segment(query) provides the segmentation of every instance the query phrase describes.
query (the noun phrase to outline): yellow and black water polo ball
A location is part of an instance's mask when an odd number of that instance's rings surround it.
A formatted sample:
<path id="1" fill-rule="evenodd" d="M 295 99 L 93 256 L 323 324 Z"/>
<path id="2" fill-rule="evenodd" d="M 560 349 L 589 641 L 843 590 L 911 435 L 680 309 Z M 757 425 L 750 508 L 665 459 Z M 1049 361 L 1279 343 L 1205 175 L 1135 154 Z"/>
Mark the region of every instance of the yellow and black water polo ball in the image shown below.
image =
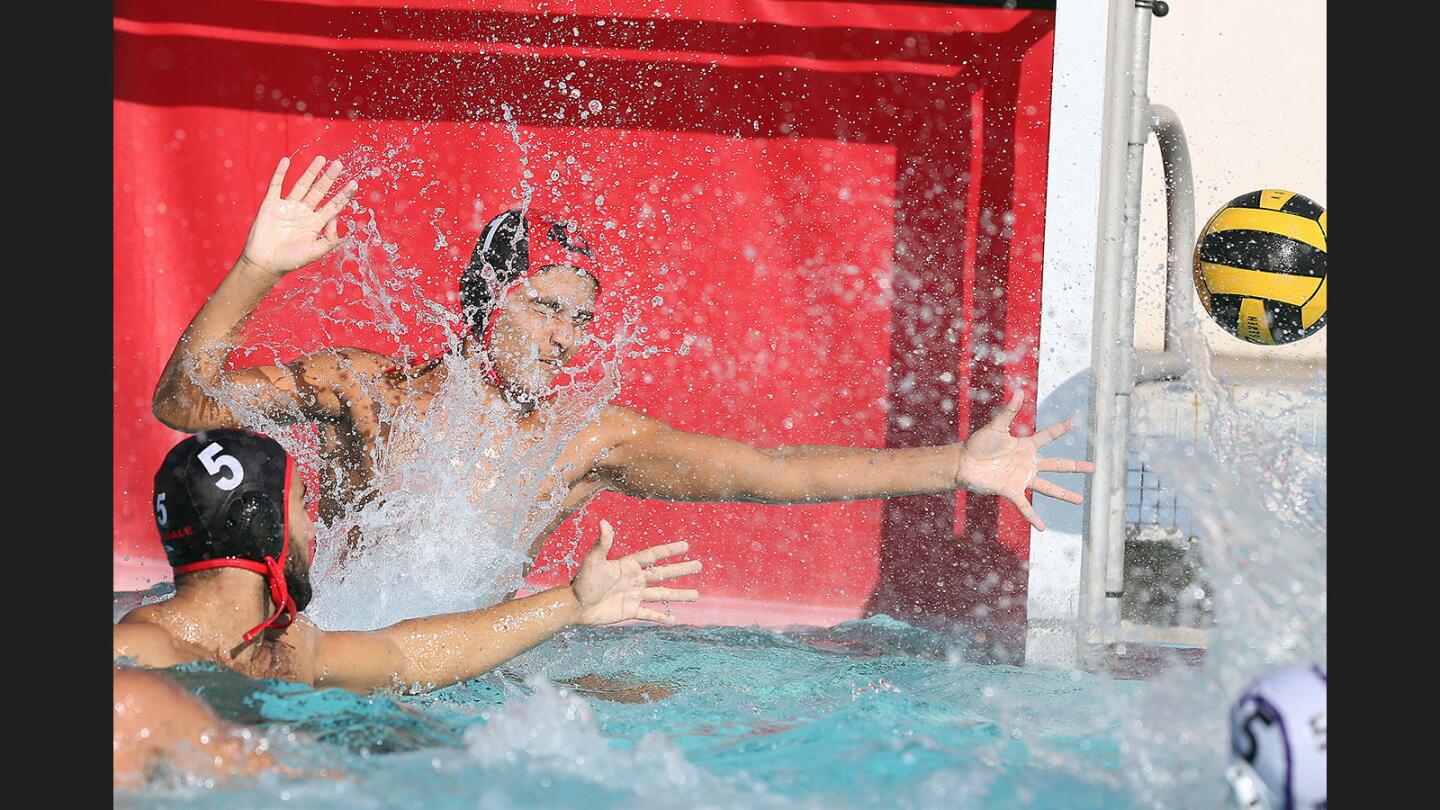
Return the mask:
<path id="1" fill-rule="evenodd" d="M 1238 196 L 1214 215 L 1206 225 L 1197 244 L 1194 262 L 1195 287 L 1207 312 L 1226 330 L 1249 343 L 1268 345 L 1291 343 L 1319 331 L 1326 323 L 1326 282 L 1327 222 L 1325 209 L 1306 197 L 1289 191 L 1269 189 Z"/>

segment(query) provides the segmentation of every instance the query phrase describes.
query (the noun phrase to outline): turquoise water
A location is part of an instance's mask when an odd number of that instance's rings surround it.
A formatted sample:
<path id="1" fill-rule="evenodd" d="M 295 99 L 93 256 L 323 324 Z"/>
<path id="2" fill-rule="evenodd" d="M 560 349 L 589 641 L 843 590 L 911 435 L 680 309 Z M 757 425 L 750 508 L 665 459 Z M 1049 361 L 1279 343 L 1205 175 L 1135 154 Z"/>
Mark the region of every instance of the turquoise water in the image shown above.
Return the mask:
<path id="1" fill-rule="evenodd" d="M 1121 775 L 1120 707 L 1136 702 L 1144 684 L 1078 672 L 1045 671 L 963 663 L 947 639 L 883 616 L 830 628 L 801 628 L 779 632 L 750 628 L 576 628 L 486 676 L 426 695 L 358 695 L 273 681 L 254 681 L 211 665 L 187 665 L 168 672 L 231 721 L 258 724 L 278 759 L 306 775 L 237 778 L 213 788 L 178 775 L 163 776 L 140 791 L 116 792 L 116 807 L 533 807 L 540 806 L 629 807 L 641 802 L 670 807 L 955 807 L 1140 808 Z M 662 684 L 674 694 L 654 703 L 625 703 L 584 695 L 557 681 L 594 674 L 631 684 Z"/>

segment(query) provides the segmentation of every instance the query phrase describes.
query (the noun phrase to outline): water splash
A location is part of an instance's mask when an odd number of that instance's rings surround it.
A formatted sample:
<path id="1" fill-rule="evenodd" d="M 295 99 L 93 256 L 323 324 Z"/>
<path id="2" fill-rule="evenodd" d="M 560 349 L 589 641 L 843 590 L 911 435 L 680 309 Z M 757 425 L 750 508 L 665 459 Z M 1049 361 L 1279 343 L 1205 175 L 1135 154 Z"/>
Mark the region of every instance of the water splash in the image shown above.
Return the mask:
<path id="1" fill-rule="evenodd" d="M 579 628 L 506 664 L 512 674 L 495 673 L 425 695 L 356 694 L 248 679 L 209 665 L 185 669 L 183 685 L 213 701 L 223 718 L 259 724 L 259 734 L 308 740 L 308 761 L 324 763 L 340 777 L 270 774 L 264 780 L 184 793 L 187 807 L 269 807 L 283 791 L 304 807 L 411 807 L 420 795 L 427 806 L 491 807 L 573 805 L 602 808 L 633 807 L 638 798 L 663 795 L 688 807 L 865 807 L 938 808 L 958 805 L 1061 808 L 1137 808 L 1118 775 L 1117 722 L 1108 705 L 1134 699 L 1142 685 L 1078 672 L 1040 672 L 1002 666 L 953 665 L 946 660 L 947 638 L 883 617 L 826 628 L 782 633 L 754 628 Z M 561 682 L 584 675 L 668 684 L 676 693 L 658 703 L 614 703 L 585 695 Z M 154 786 L 117 796 L 117 806 L 162 806 L 174 793 Z M 286 763 L 300 763 L 288 748 L 276 756 Z"/>
<path id="2" fill-rule="evenodd" d="M 1148 459 L 1164 481 L 1190 506 L 1197 536 L 1203 540 L 1204 578 L 1211 586 L 1215 623 L 1202 668 L 1176 667 L 1149 681 L 1139 700 L 1113 706 L 1122 723 L 1123 771 L 1135 794 L 1156 808 L 1211 808 L 1223 801 L 1223 773 L 1229 754 L 1228 710 L 1248 681 L 1281 664 L 1305 661 L 1327 664 L 1326 558 L 1327 505 L 1325 441 L 1323 435 L 1308 435 L 1300 414 L 1326 399 L 1323 378 L 1292 390 L 1277 390 L 1264 382 L 1251 386 L 1223 382 L 1214 369 L 1213 356 L 1194 314 L 1186 310 L 1175 326 L 1176 345 L 1191 367 L 1184 384 L 1209 422 L 1195 443 L 1179 438 L 1148 437 Z"/>
<path id="3" fill-rule="evenodd" d="M 601 731 L 591 705 L 568 689 L 558 688 L 541 675 L 526 681 L 533 693 L 530 697 L 510 701 L 484 724 L 471 727 L 464 736 L 468 753 L 484 766 L 518 766 L 535 773 L 562 773 L 602 786 L 607 785 L 643 794 L 652 791 L 694 792 L 717 781 L 713 776 L 689 762 L 682 753 L 659 732 L 651 732 L 640 738 L 630 750 L 613 747 Z"/>
<path id="4" fill-rule="evenodd" d="M 385 435 L 351 459 L 324 450 L 323 432 L 345 429 L 290 425 L 310 421 L 294 406 L 279 412 L 236 385 L 207 386 L 189 369 L 204 391 L 234 412 L 245 427 L 275 436 L 298 461 L 312 486 L 333 500 L 312 567 L 316 595 L 306 613 L 327 629 L 374 629 L 407 618 L 488 606 L 522 586 L 531 543 L 558 517 L 568 491 L 560 465 L 562 453 L 617 392 L 622 360 L 654 354 L 638 324 L 640 304 L 623 302 L 609 334 L 593 335 L 556 382 L 556 396 L 539 428 L 520 428 L 502 398 L 476 395 L 487 387 L 481 362 L 464 354 L 467 327 L 456 306 L 427 294 L 421 268 L 405 264 L 374 215 L 357 201 L 350 203 L 357 223 L 320 271 L 277 297 L 272 306 L 351 335 L 361 331 L 379 335 L 382 350 L 401 364 L 444 354 L 444 379 L 423 412 L 408 401 L 384 412 Z M 384 188 L 404 174 L 423 173 L 424 164 L 402 143 L 379 149 L 363 147 L 344 159 L 348 168 Z M 239 357 L 271 362 L 293 354 L 298 341 L 286 318 L 256 318 Z M 323 288 L 347 293 L 346 305 L 326 311 L 318 299 Z M 358 374 L 365 395 L 378 404 L 387 402 L 379 382 Z M 522 177 L 519 198 L 527 206 L 536 190 Z M 524 156 L 529 150 L 513 121 L 508 126 Z M 340 343 L 327 329 L 317 350 Z"/>

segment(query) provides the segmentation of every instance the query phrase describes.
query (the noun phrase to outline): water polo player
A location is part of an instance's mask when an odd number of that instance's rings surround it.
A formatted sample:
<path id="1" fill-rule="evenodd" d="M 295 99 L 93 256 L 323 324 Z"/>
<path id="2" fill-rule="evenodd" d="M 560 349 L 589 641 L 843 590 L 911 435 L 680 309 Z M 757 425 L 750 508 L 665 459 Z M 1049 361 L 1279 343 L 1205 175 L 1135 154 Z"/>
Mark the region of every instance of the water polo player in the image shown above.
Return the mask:
<path id="1" fill-rule="evenodd" d="M 116 665 L 113 672 L 112 779 L 114 788 L 134 787 L 166 768 L 213 777 L 255 773 L 275 765 L 273 758 L 257 745 L 258 737 L 220 719 L 208 705 L 163 675 L 147 670 Z"/>
<path id="2" fill-rule="evenodd" d="M 1225 776 L 1229 789 L 1230 807 L 1240 810 L 1324 810 L 1327 804 L 1328 686 L 1326 670 L 1317 665 L 1297 664 L 1276 669 L 1254 680 L 1232 707 L 1230 720 L 1231 756 Z"/>
<path id="3" fill-rule="evenodd" d="M 397 412 L 422 413 L 455 369 L 479 369 L 473 397 L 509 406 L 493 408 L 521 432 L 542 435 L 551 383 L 585 340 L 603 278 L 602 269 L 574 226 L 534 212 L 504 212 L 487 226 L 461 282 L 461 299 L 470 330 L 457 349 L 407 370 L 385 355 L 357 348 L 324 350 L 283 365 L 225 369 L 233 337 L 276 282 L 339 244 L 335 218 L 355 188 L 353 181 L 322 205 L 343 170 L 340 162 L 315 158 L 287 195 L 280 194 L 289 161 L 278 164 L 241 256 L 186 329 L 163 372 L 152 403 L 155 416 L 174 429 L 190 432 L 239 425 L 239 417 L 210 393 L 221 390 L 277 423 L 312 422 L 320 425 L 320 451 L 344 473 L 322 470 L 320 517 L 328 523 L 375 496 L 377 453 Z M 608 404 L 565 445 L 550 471 L 537 471 L 536 502 L 564 502 L 525 542 L 533 560 L 544 537 L 591 498 L 604 490 L 674 501 L 741 501 L 774 504 L 814 503 L 965 490 L 1007 498 L 1037 529 L 1045 528 L 1026 497 L 1026 490 L 1078 504 L 1082 496 L 1037 476 L 1042 472 L 1094 472 L 1092 462 L 1040 457 L 1037 451 L 1072 428 L 1070 420 L 1019 438 L 1009 433 L 1023 397 L 1017 390 L 993 421 L 960 443 L 920 448 L 876 449 L 830 446 L 759 448 L 728 439 L 677 430 L 632 409 Z"/>
<path id="4" fill-rule="evenodd" d="M 607 559 L 614 533 L 604 522 L 597 543 L 585 556 L 573 583 L 483 609 L 414 619 L 370 632 L 325 632 L 304 618 L 314 528 L 304 506 L 303 487 L 289 456 L 275 440 L 243 430 L 218 429 L 185 438 L 168 453 L 155 476 L 155 515 L 164 548 L 175 573 L 176 592 L 171 599 L 137 608 L 114 625 L 112 656 L 150 667 L 167 667 L 192 661 L 212 661 L 252 677 L 281 679 L 362 692 L 386 688 L 426 691 L 472 678 L 531 648 L 568 626 L 608 624 L 633 619 L 674 625 L 675 619 L 642 604 L 646 602 L 696 600 L 696 591 L 658 587 L 654 584 L 700 571 L 700 562 L 653 565 L 688 548 L 684 542 L 660 545 L 614 560 Z"/>

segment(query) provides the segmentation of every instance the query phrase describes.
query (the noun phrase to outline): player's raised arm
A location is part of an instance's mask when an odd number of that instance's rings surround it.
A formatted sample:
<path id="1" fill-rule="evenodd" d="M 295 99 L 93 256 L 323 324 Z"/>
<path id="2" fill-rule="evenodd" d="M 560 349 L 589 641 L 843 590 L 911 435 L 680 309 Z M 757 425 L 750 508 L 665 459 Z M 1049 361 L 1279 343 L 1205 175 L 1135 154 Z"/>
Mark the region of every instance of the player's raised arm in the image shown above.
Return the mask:
<path id="1" fill-rule="evenodd" d="M 342 162 L 316 157 L 287 194 L 281 194 L 289 158 L 279 160 L 240 257 L 184 331 L 162 373 L 151 403 L 156 418 L 174 429 L 190 432 L 212 428 L 237 426 L 235 415 L 211 395 L 223 384 L 230 391 L 248 397 L 272 417 L 321 419 L 337 415 L 340 405 L 332 379 L 345 357 L 318 357 L 284 366 L 261 366 L 226 372 L 224 367 L 235 335 L 270 289 L 287 274 L 317 260 L 340 242 L 336 218 L 357 186 L 352 180 L 325 202 L 343 169 Z"/>

